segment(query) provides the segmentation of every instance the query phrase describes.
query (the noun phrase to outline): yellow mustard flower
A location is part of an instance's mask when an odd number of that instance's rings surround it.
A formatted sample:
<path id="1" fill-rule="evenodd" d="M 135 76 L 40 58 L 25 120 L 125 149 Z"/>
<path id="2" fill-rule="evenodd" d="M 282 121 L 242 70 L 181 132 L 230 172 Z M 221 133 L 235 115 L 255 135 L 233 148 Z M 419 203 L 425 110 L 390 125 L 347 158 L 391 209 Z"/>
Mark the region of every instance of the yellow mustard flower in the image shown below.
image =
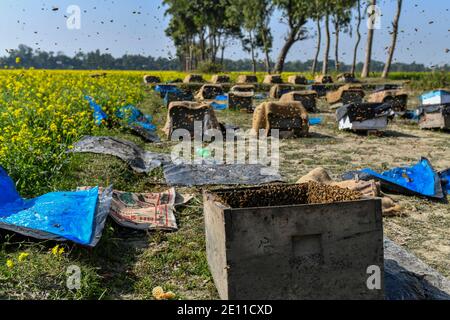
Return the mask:
<path id="1" fill-rule="evenodd" d="M 11 269 L 12 268 L 14 267 L 14 263 L 13 260 L 9 259 L 6 261 L 6 266 Z"/>
<path id="2" fill-rule="evenodd" d="M 29 255 L 29 253 L 23 252 L 19 254 L 18 261 L 21 262 L 25 260 Z"/>

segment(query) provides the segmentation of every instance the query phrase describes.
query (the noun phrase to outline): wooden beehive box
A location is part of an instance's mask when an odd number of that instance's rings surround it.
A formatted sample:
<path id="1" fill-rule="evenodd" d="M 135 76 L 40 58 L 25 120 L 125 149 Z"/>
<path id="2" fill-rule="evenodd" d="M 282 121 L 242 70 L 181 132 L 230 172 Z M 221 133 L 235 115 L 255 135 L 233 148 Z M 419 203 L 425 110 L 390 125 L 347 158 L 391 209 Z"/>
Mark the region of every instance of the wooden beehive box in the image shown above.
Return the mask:
<path id="1" fill-rule="evenodd" d="M 216 190 L 211 192 L 205 191 L 203 197 L 206 234 L 206 245 L 208 264 L 220 297 L 225 300 L 305 299 L 384 299 L 383 280 L 383 236 L 381 206 L 381 199 L 345 201 L 333 203 L 311 204 L 304 203 L 258 207 L 232 207 L 219 199 L 228 190 Z M 381 290 L 369 290 L 366 284 L 368 278 L 367 267 L 376 265 L 381 272 L 380 277 L 382 284 Z M 248 192 L 259 192 L 259 197 L 279 196 L 270 191 L 265 194 L 260 190 L 266 187 L 241 188 L 233 190 L 237 197 L 244 198 Z"/>
<path id="2" fill-rule="evenodd" d="M 423 110 L 419 118 L 419 127 L 422 129 L 443 129 L 450 130 L 450 103 L 445 105 L 438 105 L 422 106 Z"/>

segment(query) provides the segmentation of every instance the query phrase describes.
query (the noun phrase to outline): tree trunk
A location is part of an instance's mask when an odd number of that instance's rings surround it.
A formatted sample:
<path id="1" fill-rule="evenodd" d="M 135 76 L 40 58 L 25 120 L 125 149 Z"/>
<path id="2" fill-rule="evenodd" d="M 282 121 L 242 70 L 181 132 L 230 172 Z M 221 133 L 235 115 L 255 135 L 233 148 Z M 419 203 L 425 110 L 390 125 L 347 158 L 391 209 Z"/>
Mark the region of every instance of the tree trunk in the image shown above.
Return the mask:
<path id="1" fill-rule="evenodd" d="M 339 38 L 340 32 L 339 23 L 338 20 L 335 24 L 335 70 L 338 71 L 340 70 L 339 51 Z"/>
<path id="2" fill-rule="evenodd" d="M 223 43 L 221 49 L 221 58 L 220 62 L 221 61 L 220 63 L 223 68 L 224 62 L 224 54 L 226 47 L 225 43 Z"/>
<path id="3" fill-rule="evenodd" d="M 252 33 L 250 30 L 249 35 L 251 50 L 252 68 L 253 73 L 256 73 L 256 62 L 254 48 L 254 43 Z"/>
<path id="4" fill-rule="evenodd" d="M 285 61 L 288 53 L 290 49 L 295 42 L 295 36 L 297 32 L 291 30 L 291 31 L 282 48 L 278 57 L 276 66 L 274 71 L 277 73 L 282 73 L 284 68 Z"/>
<path id="5" fill-rule="evenodd" d="M 201 59 L 202 61 L 206 60 L 206 47 L 205 32 L 203 28 L 201 31 L 200 37 L 200 41 Z"/>
<path id="6" fill-rule="evenodd" d="M 366 49 L 366 52 L 365 61 L 361 76 L 363 78 L 367 78 L 369 75 L 370 71 L 372 54 L 372 50 L 374 34 L 374 30 L 373 28 L 369 28 L 368 33 Z M 371 0 L 371 5 L 376 5 L 376 0 Z"/>
<path id="7" fill-rule="evenodd" d="M 325 17 L 325 21 L 326 39 L 326 43 L 324 57 L 322 73 L 324 75 L 328 73 L 328 63 L 330 47 L 330 36 L 329 21 L 329 17 L 328 13 Z"/>
<path id="8" fill-rule="evenodd" d="M 265 59 L 266 71 L 269 75 L 271 72 L 271 64 L 270 60 L 269 51 L 266 34 L 265 30 L 263 30 L 262 35 L 262 37 L 264 49 Z"/>
<path id="9" fill-rule="evenodd" d="M 359 45 L 361 40 L 361 36 L 360 27 L 362 19 L 361 14 L 360 0 L 358 0 L 357 4 L 358 8 L 357 27 L 357 39 L 354 50 L 354 54 L 353 59 L 351 73 L 355 75 L 356 69 L 357 57 Z"/>
<path id="10" fill-rule="evenodd" d="M 392 41 L 391 47 L 389 49 L 388 57 L 384 69 L 382 76 L 382 78 L 387 78 L 389 74 L 390 69 L 392 62 L 397 40 L 399 23 L 402 7 L 402 0 L 397 0 L 397 12 L 392 25 L 393 25 Z"/>
<path id="11" fill-rule="evenodd" d="M 315 74 L 317 70 L 318 58 L 320 53 L 321 43 L 321 33 L 320 18 L 318 18 L 316 19 L 317 27 L 317 46 L 315 55 L 311 71 L 314 75 Z"/>

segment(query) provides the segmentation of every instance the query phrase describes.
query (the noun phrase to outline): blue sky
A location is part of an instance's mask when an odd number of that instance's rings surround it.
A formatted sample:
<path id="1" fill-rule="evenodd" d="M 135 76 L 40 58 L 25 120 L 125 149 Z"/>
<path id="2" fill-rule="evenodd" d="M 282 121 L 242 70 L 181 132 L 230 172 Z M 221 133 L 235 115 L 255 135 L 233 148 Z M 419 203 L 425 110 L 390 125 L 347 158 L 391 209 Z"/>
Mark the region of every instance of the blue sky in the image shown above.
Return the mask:
<path id="1" fill-rule="evenodd" d="M 47 51 L 62 52 L 72 55 L 79 51 L 89 51 L 97 49 L 118 56 L 127 53 L 161 56 L 173 55 L 175 51 L 171 41 L 164 34 L 169 19 L 164 16 L 164 8 L 159 0 L 60 0 L 56 1 L 28 0 L 0 0 L 0 55 L 4 55 L 6 49 L 16 48 L 21 43 Z M 401 32 L 399 36 L 398 49 L 395 57 L 397 61 L 423 63 L 428 66 L 450 63 L 450 52 L 446 54 L 446 49 L 450 49 L 450 0 L 405 0 L 403 13 L 400 23 Z M 382 11 L 381 29 L 375 32 L 375 42 L 374 59 L 384 61 L 386 56 L 385 48 L 390 44 L 389 28 L 396 8 L 396 0 L 380 0 L 380 7 Z M 288 60 L 308 60 L 314 55 L 315 39 L 309 39 L 295 44 L 288 56 Z M 283 42 L 286 26 L 280 22 L 281 13 L 276 12 L 271 22 L 275 40 L 272 56 L 275 59 Z M 69 30 L 66 26 L 66 8 L 71 5 L 78 5 L 81 9 L 81 30 Z M 347 63 L 351 61 L 354 39 L 344 34 L 341 41 L 341 60 Z M 235 41 L 227 47 L 226 56 L 234 59 L 248 57 L 241 49 L 239 43 Z M 363 22 L 363 40 L 360 47 L 359 61 L 363 59 L 366 28 Z M 314 35 L 314 24 L 309 23 L 310 35 Z M 59 11 L 53 11 L 52 7 L 58 7 Z"/>

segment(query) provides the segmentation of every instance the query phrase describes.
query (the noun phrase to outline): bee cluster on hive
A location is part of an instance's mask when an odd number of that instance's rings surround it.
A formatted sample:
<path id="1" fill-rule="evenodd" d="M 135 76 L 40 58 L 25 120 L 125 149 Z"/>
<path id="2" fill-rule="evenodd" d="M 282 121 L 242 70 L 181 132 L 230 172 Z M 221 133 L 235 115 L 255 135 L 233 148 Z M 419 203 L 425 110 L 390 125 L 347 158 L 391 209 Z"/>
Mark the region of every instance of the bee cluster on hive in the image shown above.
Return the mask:
<path id="1" fill-rule="evenodd" d="M 234 208 L 265 207 L 306 204 L 322 204 L 357 200 L 361 199 L 362 194 L 358 192 L 334 186 L 325 185 L 315 182 L 308 182 L 308 183 L 292 185 L 276 184 L 268 185 L 258 188 L 243 189 L 224 191 L 217 193 L 217 200 Z"/>

